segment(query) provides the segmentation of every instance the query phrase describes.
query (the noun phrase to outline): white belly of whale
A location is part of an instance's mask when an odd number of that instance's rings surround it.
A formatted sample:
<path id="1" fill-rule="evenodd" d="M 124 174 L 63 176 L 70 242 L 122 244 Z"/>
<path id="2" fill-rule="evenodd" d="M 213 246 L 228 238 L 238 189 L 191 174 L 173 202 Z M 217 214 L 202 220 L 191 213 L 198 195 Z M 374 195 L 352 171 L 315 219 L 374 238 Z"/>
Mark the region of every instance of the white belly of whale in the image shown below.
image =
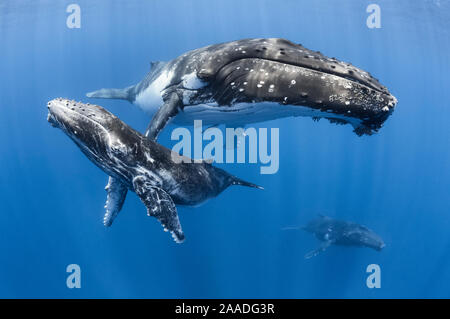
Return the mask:
<path id="1" fill-rule="evenodd" d="M 157 111 L 159 107 L 163 105 L 162 93 L 169 84 L 173 76 L 173 71 L 164 71 L 146 88 L 137 94 L 134 103 L 144 111 L 151 115 Z"/>
<path id="2" fill-rule="evenodd" d="M 147 88 L 143 90 L 138 94 L 136 96 L 134 103 L 147 113 L 151 115 L 155 113 L 163 104 L 163 97 L 164 92 L 170 84 L 174 75 L 174 70 L 166 70 L 159 75 Z M 207 84 L 202 81 L 197 77 L 195 72 L 188 74 L 184 75 L 181 79 L 182 79 L 181 87 L 187 90 L 185 95 L 188 97 L 192 92 L 191 90 L 196 90 L 203 87 Z"/>
<path id="3" fill-rule="evenodd" d="M 185 106 L 183 111 L 178 114 L 173 120 L 174 124 L 185 126 L 193 125 L 194 120 L 202 120 L 203 125 L 211 125 L 226 124 L 230 126 L 243 125 L 251 123 L 255 123 L 278 119 L 278 118 L 304 116 L 305 117 L 330 118 L 338 119 L 347 121 L 355 128 L 361 124 L 361 120 L 350 116 L 341 115 L 322 111 L 303 106 L 289 105 L 283 105 L 278 103 L 268 102 L 260 103 L 238 103 L 231 106 L 219 106 L 214 103 L 191 105 Z"/>

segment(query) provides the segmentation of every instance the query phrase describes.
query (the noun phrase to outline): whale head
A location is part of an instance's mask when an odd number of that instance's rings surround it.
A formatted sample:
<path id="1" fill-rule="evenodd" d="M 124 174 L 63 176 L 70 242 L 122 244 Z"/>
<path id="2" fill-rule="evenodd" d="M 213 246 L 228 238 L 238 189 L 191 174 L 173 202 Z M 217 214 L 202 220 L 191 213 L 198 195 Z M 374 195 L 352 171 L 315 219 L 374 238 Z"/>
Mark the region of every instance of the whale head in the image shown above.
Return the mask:
<path id="1" fill-rule="evenodd" d="M 101 107 L 95 105 L 82 103 L 66 99 L 59 98 L 48 102 L 47 106 L 48 110 L 48 114 L 47 121 L 53 126 L 61 129 L 70 137 L 76 139 L 87 146 L 99 141 L 92 138 L 98 135 L 102 136 L 106 133 L 109 133 L 114 122 L 114 116 Z"/>
<path id="2" fill-rule="evenodd" d="M 360 225 L 358 225 L 357 229 L 353 230 L 348 236 L 352 241 L 361 243 L 359 244 L 363 246 L 364 246 L 380 251 L 385 247 L 385 244 L 382 238 L 373 231 L 364 226 Z"/>
<path id="3" fill-rule="evenodd" d="M 59 98 L 48 102 L 48 120 L 51 125 L 60 129 L 73 140 L 86 156 L 98 166 L 108 172 L 114 167 L 118 167 L 117 161 L 123 161 L 123 158 L 128 152 L 125 145 L 130 145 L 129 141 L 123 141 L 124 138 L 132 138 L 132 135 L 123 134 L 125 124 L 112 114 L 101 107 L 93 104 L 77 102 L 72 100 Z"/>

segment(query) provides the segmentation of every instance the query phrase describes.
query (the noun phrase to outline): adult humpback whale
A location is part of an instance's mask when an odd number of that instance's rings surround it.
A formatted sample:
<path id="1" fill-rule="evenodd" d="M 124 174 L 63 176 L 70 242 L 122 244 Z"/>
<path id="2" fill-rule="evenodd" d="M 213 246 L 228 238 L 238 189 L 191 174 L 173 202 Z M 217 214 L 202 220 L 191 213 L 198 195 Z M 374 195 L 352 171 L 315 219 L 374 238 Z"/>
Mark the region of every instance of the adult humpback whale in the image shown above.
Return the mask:
<path id="1" fill-rule="evenodd" d="M 104 219 L 105 226 L 110 226 L 122 207 L 128 190 L 134 191 L 146 206 L 148 215 L 155 217 L 159 220 L 165 229 L 170 231 L 176 242 L 183 242 L 184 236 L 175 205 L 196 205 L 219 194 L 230 185 L 240 185 L 261 188 L 231 175 L 226 172 L 207 163 L 192 163 L 180 162 L 181 156 L 138 133 L 115 116 L 99 106 L 81 103 L 64 99 L 54 99 L 48 103 L 48 121 L 65 132 L 89 159 L 110 176 L 107 191 L 106 213 Z"/>
<path id="2" fill-rule="evenodd" d="M 350 64 L 330 58 L 284 39 L 271 38 L 267 39 L 247 39 L 208 46 L 188 52 L 171 61 L 153 63 L 150 71 L 140 83 L 123 89 L 102 89 L 87 94 L 87 97 L 123 99 L 136 104 L 144 110 L 150 113 L 156 112 L 146 132 L 147 137 L 156 139 L 159 133 L 173 117 L 175 123 L 181 125 L 192 125 L 194 119 L 200 120 L 209 125 L 225 124 L 230 125 L 241 125 L 291 116 L 309 116 L 315 119 L 326 118 L 332 122 L 345 124 L 350 123 L 358 135 L 371 134 L 379 129 L 392 112 L 397 102 L 396 98 L 370 74 Z"/>
<path id="3" fill-rule="evenodd" d="M 312 220 L 305 226 L 301 228 L 304 230 L 313 233 L 322 243 L 319 248 L 312 251 L 306 254 L 304 258 L 310 258 L 327 249 L 331 244 L 349 246 L 363 246 L 372 248 L 379 251 L 385 246 L 383 240 L 376 233 L 364 226 L 351 222 L 338 220 L 325 216 L 321 215 L 316 219 Z"/>

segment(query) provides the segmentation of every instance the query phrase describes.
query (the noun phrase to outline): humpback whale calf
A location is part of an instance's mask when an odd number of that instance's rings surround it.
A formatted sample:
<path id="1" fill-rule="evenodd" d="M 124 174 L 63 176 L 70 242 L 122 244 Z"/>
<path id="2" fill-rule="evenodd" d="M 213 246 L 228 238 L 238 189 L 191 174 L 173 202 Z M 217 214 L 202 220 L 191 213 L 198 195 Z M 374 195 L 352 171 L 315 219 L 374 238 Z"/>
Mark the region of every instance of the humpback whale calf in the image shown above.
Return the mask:
<path id="1" fill-rule="evenodd" d="M 260 39 L 247 39 L 212 45 L 188 52 L 168 62 L 152 62 L 150 71 L 142 81 L 135 85 L 122 89 L 102 89 L 86 94 L 92 98 L 107 98 L 128 100 L 151 114 L 155 113 L 150 123 L 145 135 L 152 139 L 156 139 L 159 133 L 172 118 L 174 123 L 180 125 L 192 125 L 194 120 L 201 120 L 208 125 L 242 125 L 292 116 L 308 116 L 314 119 L 326 118 L 331 122 L 341 124 L 351 124 L 358 135 L 371 134 L 379 129 L 392 112 L 397 102 L 396 98 L 370 74 L 348 63 L 342 62 L 283 39 L 275 38 Z"/>
<path id="2" fill-rule="evenodd" d="M 364 226 L 352 222 L 337 220 L 326 216 L 320 215 L 319 217 L 311 221 L 305 226 L 300 228 L 314 234 L 322 243 L 319 248 L 308 253 L 304 256 L 308 259 L 327 249 L 330 245 L 357 246 L 363 246 L 372 248 L 379 251 L 386 246 L 383 241 L 376 233 Z"/>
<path id="3" fill-rule="evenodd" d="M 189 163 L 180 160 L 181 156 L 145 137 L 134 130 L 115 116 L 98 105 L 85 104 L 60 98 L 48 102 L 48 121 L 68 135 L 90 160 L 110 176 L 108 184 L 106 188 L 107 192 L 106 213 L 104 219 L 105 226 L 110 226 L 122 207 L 128 190 L 135 192 L 147 208 L 147 214 L 157 218 L 166 230 L 170 231 L 176 242 L 182 242 L 185 238 L 180 223 L 175 204 L 184 205 L 196 205 L 210 198 L 217 196 L 230 185 L 238 185 L 261 188 L 231 175 L 226 172 L 207 163 Z"/>

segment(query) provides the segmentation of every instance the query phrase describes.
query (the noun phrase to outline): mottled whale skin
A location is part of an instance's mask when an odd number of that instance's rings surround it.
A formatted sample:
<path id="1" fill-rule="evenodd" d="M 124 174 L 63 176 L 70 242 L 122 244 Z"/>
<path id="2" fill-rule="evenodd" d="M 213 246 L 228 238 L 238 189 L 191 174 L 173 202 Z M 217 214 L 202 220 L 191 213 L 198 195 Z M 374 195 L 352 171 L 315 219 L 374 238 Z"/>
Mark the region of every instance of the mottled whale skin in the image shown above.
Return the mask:
<path id="1" fill-rule="evenodd" d="M 86 94 L 88 97 L 125 99 L 137 105 L 151 114 L 155 112 L 146 134 L 149 138 L 156 138 L 165 125 L 173 118 L 176 125 L 192 125 L 194 119 L 200 120 L 209 125 L 241 125 L 292 116 L 308 116 L 314 119 L 326 118 L 332 122 L 343 124 L 350 123 L 358 135 L 371 134 L 379 129 L 392 112 L 397 102 L 396 98 L 370 74 L 348 63 L 342 62 L 283 39 L 275 38 L 248 39 L 212 45 L 188 52 L 169 62 L 155 62 L 144 80 L 136 85 L 121 89 L 103 89 Z"/>
<path id="2" fill-rule="evenodd" d="M 183 157 L 147 138 L 127 125 L 114 115 L 99 106 L 72 101 L 60 98 L 48 102 L 48 121 L 54 126 L 59 128 L 70 137 L 86 156 L 95 164 L 111 177 L 106 188 L 107 192 L 106 213 L 104 219 L 105 226 L 110 226 L 122 207 L 128 190 L 135 191 L 147 208 L 148 215 L 155 217 L 159 220 L 165 229 L 170 231 L 176 242 L 182 242 L 185 238 L 179 220 L 175 204 L 186 205 L 197 205 L 210 198 L 217 196 L 230 185 L 240 185 L 261 188 L 231 175 L 222 170 L 204 162 L 199 163 L 189 162 Z M 185 160 L 180 164 L 180 158 Z"/>
<path id="3" fill-rule="evenodd" d="M 322 243 L 319 248 L 305 255 L 305 258 L 310 258 L 322 252 L 332 244 L 336 245 L 351 246 L 365 246 L 379 251 L 386 246 L 380 236 L 365 226 L 346 221 L 338 220 L 325 216 L 320 215 L 318 218 L 311 221 L 305 226 L 302 229 L 314 234 Z"/>

